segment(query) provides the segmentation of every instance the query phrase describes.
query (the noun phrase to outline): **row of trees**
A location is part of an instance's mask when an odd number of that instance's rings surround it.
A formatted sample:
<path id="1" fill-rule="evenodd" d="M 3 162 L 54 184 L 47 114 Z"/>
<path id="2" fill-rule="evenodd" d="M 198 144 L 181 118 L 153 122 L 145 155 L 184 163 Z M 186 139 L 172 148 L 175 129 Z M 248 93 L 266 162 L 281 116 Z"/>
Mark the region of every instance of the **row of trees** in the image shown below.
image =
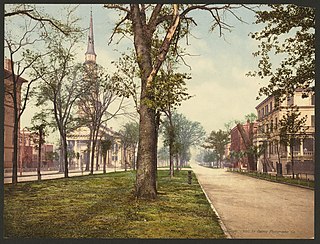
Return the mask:
<path id="1" fill-rule="evenodd" d="M 162 132 L 164 148 L 160 149 L 160 156 L 165 160 L 167 153 L 169 157 L 170 167 L 170 177 L 174 176 L 174 157 L 176 162 L 176 169 L 179 170 L 182 166 L 186 166 L 188 161 L 190 161 L 191 157 L 190 149 L 199 145 L 203 142 L 206 133 L 204 129 L 199 122 L 194 122 L 187 119 L 184 115 L 174 112 L 172 115 L 171 119 L 167 118 L 164 120 L 160 128 L 161 133 Z M 164 149 L 169 147 L 169 150 Z"/>
<path id="2" fill-rule="evenodd" d="M 110 41 L 114 40 L 115 34 L 132 36 L 134 43 L 134 55 L 131 59 L 137 68 L 135 75 L 131 81 L 132 85 L 134 77 L 140 79 L 139 85 L 134 85 L 133 89 L 126 87 L 125 97 L 133 95 L 135 100 L 140 117 L 139 126 L 139 142 L 137 164 L 136 189 L 135 193 L 138 198 L 155 198 L 157 194 L 156 183 L 157 140 L 161 109 L 162 105 L 157 103 L 157 87 L 164 80 L 163 86 L 172 79 L 162 79 L 158 74 L 168 55 L 176 57 L 183 61 L 183 55 L 179 52 L 178 43 L 182 38 L 188 39 L 191 26 L 198 25 L 190 13 L 199 10 L 208 13 L 214 22 L 208 29 L 213 30 L 217 27 L 221 36 L 223 30 L 230 29 L 229 25 L 225 22 L 226 12 L 241 21 L 234 11 L 241 7 L 249 10 L 249 6 L 227 4 L 223 5 L 205 4 L 172 4 L 168 5 L 160 4 L 105 4 L 106 9 L 118 11 L 121 19 L 115 25 Z M 290 79 L 290 84 L 299 84 L 303 81 L 308 80 L 301 86 L 305 88 L 311 85 L 314 80 L 314 55 L 308 56 L 310 61 L 307 65 L 307 69 L 303 69 L 305 62 L 295 51 L 296 47 L 303 47 L 306 43 L 312 48 L 305 50 L 307 56 L 309 51 L 314 54 L 314 12 L 312 8 L 289 5 L 280 8 L 275 5 L 271 5 L 271 11 L 257 11 L 257 23 L 267 23 L 266 29 L 260 33 L 256 33 L 253 37 L 262 42 L 263 53 L 259 67 L 262 71 L 256 74 L 266 77 L 270 74 L 268 58 L 265 54 L 269 52 L 270 42 L 275 41 L 267 39 L 264 43 L 264 38 L 268 38 L 267 31 L 275 36 L 297 27 L 302 28 L 293 39 L 288 39 L 287 45 L 280 51 L 285 54 L 286 50 L 291 58 L 284 63 L 284 67 L 292 66 L 297 69 L 293 72 L 280 70 L 272 75 L 270 82 L 272 92 L 277 91 L 278 83 L 273 83 L 279 76 L 286 79 L 279 79 L 281 84 Z M 67 15 L 67 22 L 69 28 L 63 29 L 61 23 L 49 19 L 48 23 L 55 27 L 51 35 L 47 35 L 47 29 L 41 29 L 38 33 L 42 40 L 52 40 L 45 43 L 49 51 L 57 53 L 48 56 L 50 63 L 55 63 L 59 69 L 49 71 L 38 59 L 37 53 L 30 54 L 30 50 L 25 51 L 26 56 L 34 60 L 24 67 L 29 68 L 36 60 L 40 69 L 34 73 L 34 79 L 39 79 L 45 74 L 49 80 L 55 80 L 51 85 L 56 92 L 52 93 L 54 100 L 67 101 L 68 104 L 54 105 L 55 118 L 63 143 L 63 147 L 67 146 L 64 139 L 69 128 L 75 128 L 69 120 L 71 107 L 66 105 L 74 104 L 76 99 L 61 100 L 61 91 L 62 84 L 58 82 L 66 78 L 69 82 L 66 91 L 83 91 L 84 88 L 72 89 L 72 84 L 77 84 L 77 72 L 73 72 L 71 63 L 74 59 L 72 48 L 79 29 L 71 28 L 76 21 Z M 5 14 L 6 18 L 18 15 L 24 15 L 29 17 L 30 10 L 24 6 L 24 9 L 8 11 Z M 297 74 L 305 74 L 305 70 L 310 71 L 308 76 L 303 75 L 297 78 L 289 79 Z M 69 44 L 69 48 L 65 48 L 55 41 L 60 39 L 62 43 Z M 69 34 L 65 40 L 61 40 L 61 33 Z M 20 110 L 15 106 L 16 118 L 20 116 Z M 134 91 L 139 87 L 140 89 L 139 96 L 134 96 Z M 189 98 L 183 94 L 177 98 L 184 100 Z M 271 28 L 273 23 L 279 24 L 275 29 Z M 295 21 L 287 22 L 293 15 Z M 39 24 L 39 27 L 44 28 L 45 24 Z M 297 43 L 297 46 L 289 46 L 293 43 Z M 299 18 L 300 14 L 305 18 Z M 6 41 L 8 47 L 10 42 Z M 302 64 L 298 66 L 294 64 Z"/>
<path id="3" fill-rule="evenodd" d="M 227 129 L 225 130 L 212 131 L 210 135 L 206 140 L 203 146 L 206 149 L 210 149 L 214 151 L 206 151 L 202 159 L 205 162 L 210 162 L 217 161 L 219 166 L 221 167 L 221 159 L 239 161 L 246 157 L 248 165 L 248 170 L 253 171 L 257 170 L 258 159 L 263 155 L 263 160 L 261 160 L 264 170 L 266 170 L 267 166 L 266 154 L 268 146 L 271 145 L 275 147 L 278 160 L 278 163 L 281 163 L 281 150 L 289 146 L 291 159 L 292 175 L 294 179 L 294 148 L 296 145 L 300 145 L 301 141 L 307 137 L 306 131 L 310 128 L 306 125 L 307 116 L 302 117 L 297 106 L 290 106 L 276 124 L 267 124 L 270 123 L 266 120 L 260 121 L 256 132 L 254 129 L 254 124 L 257 117 L 253 114 L 246 115 L 248 128 L 245 130 L 242 121 L 236 121 L 226 124 Z M 241 136 L 245 149 L 238 151 L 231 151 L 228 159 L 225 154 L 226 147 L 231 141 L 231 130 L 227 128 L 234 123 Z"/>
<path id="4" fill-rule="evenodd" d="M 12 80 L 12 86 L 6 88 L 5 93 L 12 98 L 14 122 L 13 133 L 13 145 L 14 149 L 12 163 L 12 180 L 13 184 L 17 184 L 17 172 L 19 123 L 22 115 L 25 110 L 31 91 L 32 86 L 36 81 L 40 79 L 40 75 L 34 74 L 27 85 L 26 91 L 23 95 L 22 103 L 19 107 L 18 87 L 19 79 L 30 71 L 32 66 L 41 59 L 52 55 L 51 50 L 41 51 L 39 47 L 45 46 L 50 38 L 50 33 L 59 33 L 65 37 L 70 36 L 71 33 L 79 33 L 80 30 L 74 25 L 72 20 L 63 22 L 45 14 L 41 11 L 38 11 L 34 5 L 20 4 L 22 5 L 6 5 L 5 12 L 5 21 L 6 29 L 4 39 L 5 54 L 11 61 L 11 72 L 10 77 L 5 77 L 5 79 Z M 68 17 L 73 13 L 74 9 L 67 9 Z"/>
<path id="5" fill-rule="evenodd" d="M 101 141 L 100 129 L 102 125 L 106 125 L 107 121 L 123 112 L 123 98 L 119 100 L 120 94 L 114 89 L 112 78 L 102 67 L 95 64 L 90 66 L 76 62 L 76 58 L 78 46 L 82 41 L 85 33 L 78 25 L 78 19 L 75 15 L 76 7 L 70 6 L 61 11 L 65 13 L 63 21 L 46 14 L 34 5 L 21 4 L 23 5 L 6 5 L 5 13 L 6 21 L 5 46 L 6 54 L 11 59 L 11 75 L 5 79 L 12 79 L 12 87 L 7 87 L 5 92 L 12 97 L 14 112 L 14 146 L 12 183 L 17 184 L 18 132 L 19 122 L 29 100 L 33 98 L 40 109 L 33 119 L 33 129 L 39 130 L 40 142 L 44 142 L 42 130 L 49 127 L 59 132 L 62 153 L 61 157 L 64 164 L 63 170 L 66 178 L 68 175 L 68 168 L 69 160 L 67 146 L 67 136 L 81 126 L 87 126 L 90 130 L 90 139 L 93 143 L 88 146 L 88 150 L 91 154 L 91 173 L 93 173 L 93 165 L 98 138 Z M 28 75 L 29 80 L 22 99 L 22 106 L 19 107 L 17 94 L 18 82 L 22 75 Z M 110 105 L 118 102 L 117 108 L 110 112 Z"/>

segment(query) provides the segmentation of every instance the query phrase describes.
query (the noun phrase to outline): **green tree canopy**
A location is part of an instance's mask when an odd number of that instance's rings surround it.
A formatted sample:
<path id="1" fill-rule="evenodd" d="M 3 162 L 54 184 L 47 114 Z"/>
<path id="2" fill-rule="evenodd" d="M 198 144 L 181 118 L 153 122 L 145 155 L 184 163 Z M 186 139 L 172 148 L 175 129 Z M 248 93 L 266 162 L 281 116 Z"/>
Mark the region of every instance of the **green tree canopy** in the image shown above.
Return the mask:
<path id="1" fill-rule="evenodd" d="M 267 10 L 257 11 L 256 18 L 257 16 L 256 24 L 265 23 L 265 27 L 260 31 L 255 33 L 251 33 L 251 37 L 260 42 L 259 51 L 252 54 L 259 57 L 258 71 L 253 72 L 249 72 L 249 75 L 268 79 L 269 83 L 266 87 L 262 87 L 259 92 L 259 96 L 265 95 L 269 96 L 273 94 L 276 98 L 283 99 L 284 95 L 291 94 L 298 88 L 302 88 L 305 92 L 306 96 L 314 90 L 315 80 L 315 8 L 301 6 L 290 4 L 271 4 Z M 272 66 L 275 60 L 273 55 L 282 59 L 277 67 Z"/>

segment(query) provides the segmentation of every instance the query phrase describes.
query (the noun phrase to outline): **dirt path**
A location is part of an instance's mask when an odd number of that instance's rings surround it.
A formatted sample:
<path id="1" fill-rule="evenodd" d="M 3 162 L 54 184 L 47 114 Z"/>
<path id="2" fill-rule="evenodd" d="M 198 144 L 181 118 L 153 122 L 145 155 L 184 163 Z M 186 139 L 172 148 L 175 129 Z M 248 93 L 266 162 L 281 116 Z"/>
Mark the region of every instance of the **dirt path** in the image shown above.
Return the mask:
<path id="1" fill-rule="evenodd" d="M 213 169 L 200 166 L 193 162 L 191 166 L 201 184 L 221 218 L 232 238 L 265 238 L 288 239 L 292 238 L 309 239 L 314 237 L 314 191 L 297 187 L 280 184 L 257 179 L 235 173 L 228 172 L 224 169 Z"/>

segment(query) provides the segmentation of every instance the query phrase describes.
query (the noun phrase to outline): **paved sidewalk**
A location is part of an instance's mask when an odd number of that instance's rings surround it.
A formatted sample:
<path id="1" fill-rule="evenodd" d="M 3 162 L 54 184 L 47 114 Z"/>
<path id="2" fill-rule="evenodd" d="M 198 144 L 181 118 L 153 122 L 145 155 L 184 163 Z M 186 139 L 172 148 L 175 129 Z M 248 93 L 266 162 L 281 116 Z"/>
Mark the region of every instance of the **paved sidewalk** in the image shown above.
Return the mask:
<path id="1" fill-rule="evenodd" d="M 63 173 L 56 171 L 41 171 L 41 180 L 53 179 L 64 178 L 64 173 L 62 172 Z M 37 181 L 37 172 L 33 171 L 34 172 L 23 172 L 23 176 L 21 178 L 18 172 L 18 182 Z M 78 170 L 70 170 L 68 176 L 69 174 L 69 177 L 85 175 L 89 175 L 90 171 L 84 171 L 82 172 Z M 12 182 L 12 178 L 11 177 L 7 178 L 8 176 L 11 176 L 11 173 L 5 173 L 4 175 L 6 178 L 4 178 L 4 184 L 10 183 Z M 106 170 L 107 173 L 113 172 L 124 171 L 124 169 L 120 168 L 110 168 L 107 167 Z M 97 170 L 99 171 L 94 171 L 94 174 L 102 174 L 104 170 Z"/>
<path id="2" fill-rule="evenodd" d="M 226 169 L 213 169 L 200 166 L 195 163 L 191 163 L 192 168 L 207 195 L 220 216 L 222 221 L 226 227 L 232 238 L 246 239 L 253 238 L 258 239 L 262 238 L 279 239 L 307 239 L 314 238 L 314 191 L 307 189 L 265 181 L 230 172 L 226 172 Z"/>

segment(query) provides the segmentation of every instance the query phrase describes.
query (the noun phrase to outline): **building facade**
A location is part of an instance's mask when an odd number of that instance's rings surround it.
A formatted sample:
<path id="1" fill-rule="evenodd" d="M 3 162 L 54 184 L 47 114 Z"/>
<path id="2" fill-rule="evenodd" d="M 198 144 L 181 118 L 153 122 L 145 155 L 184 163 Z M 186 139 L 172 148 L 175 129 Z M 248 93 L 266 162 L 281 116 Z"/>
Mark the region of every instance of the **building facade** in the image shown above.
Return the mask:
<path id="1" fill-rule="evenodd" d="M 306 116 L 306 134 L 295 141 L 293 150 L 294 160 L 294 173 L 314 173 L 314 158 L 315 144 L 314 140 L 315 136 L 315 95 L 304 98 L 303 95 L 303 90 L 300 89 L 295 91 L 293 96 L 288 97 L 277 106 L 275 107 L 276 99 L 272 96 L 271 96 L 262 101 L 256 108 L 258 119 L 258 130 L 255 139 L 255 145 L 264 145 L 265 151 L 258 161 L 258 171 L 276 171 L 279 155 L 283 174 L 289 174 L 292 172 L 291 165 L 291 154 L 289 146 L 279 143 L 280 139 L 279 134 L 279 122 L 291 107 L 289 106 L 296 106 L 301 114 L 300 118 Z"/>
<path id="2" fill-rule="evenodd" d="M 89 170 L 92 152 L 87 148 L 92 148 L 92 141 L 90 135 L 90 129 L 84 125 L 68 135 L 67 138 L 68 150 L 72 156 L 69 159 L 69 165 L 70 169 Z M 112 141 L 112 147 L 109 151 L 107 161 L 108 167 L 122 167 L 129 166 L 124 163 L 127 162 L 131 159 L 131 154 L 123 148 L 120 135 L 111 128 L 101 125 L 98 134 L 98 139 L 95 152 L 94 167 L 97 170 L 102 169 L 103 161 L 103 156 L 100 151 L 101 150 L 99 141 L 110 137 Z M 85 60 L 84 65 L 87 71 L 91 71 L 84 74 L 84 78 L 93 78 L 87 75 L 95 75 L 97 53 L 95 53 L 94 42 L 93 22 L 92 11 L 90 14 L 90 19 L 87 50 L 85 54 Z M 88 116 L 79 105 L 78 113 L 79 117 Z M 98 100 L 94 103 L 101 103 Z M 92 111 L 96 111 L 93 107 Z M 87 109 L 91 109 L 91 107 Z"/>
<path id="3" fill-rule="evenodd" d="M 236 126 L 231 130 L 230 135 L 230 143 L 229 154 L 230 162 L 232 163 L 233 167 L 238 168 L 246 169 L 248 166 L 248 158 L 246 154 L 245 155 L 246 149 L 246 147 L 241 135 L 239 131 L 237 126 Z M 251 122 L 247 121 L 248 122 L 242 125 L 244 131 L 248 137 L 249 139 L 249 133 L 250 123 Z M 253 137 L 257 132 L 257 124 L 255 121 L 253 124 Z"/>
<path id="4" fill-rule="evenodd" d="M 19 146 L 20 150 L 20 155 L 19 166 L 18 166 L 20 174 L 24 171 L 35 171 L 38 166 L 39 157 L 38 152 L 38 145 L 34 141 L 37 140 L 36 135 L 24 128 L 24 129 L 20 130 L 20 142 Z M 41 170 L 47 170 L 58 169 L 57 165 L 55 164 L 53 156 L 54 150 L 54 145 L 50 144 L 44 143 L 41 148 Z"/>
<path id="5" fill-rule="evenodd" d="M 10 59 L 4 59 L 4 84 L 5 88 L 4 109 L 4 170 L 9 172 L 12 168 L 13 153 L 14 149 L 13 142 L 14 137 L 13 133 L 14 131 L 14 110 L 13 95 L 12 97 L 13 91 L 13 85 L 12 67 L 12 63 Z M 16 89 L 17 101 L 18 110 L 20 110 L 21 104 L 21 88 L 23 83 L 29 82 L 21 77 L 17 79 Z M 18 148 L 18 162 L 20 161 L 19 154 L 19 145 Z M 20 129 L 20 122 L 18 126 L 18 132 Z"/>

